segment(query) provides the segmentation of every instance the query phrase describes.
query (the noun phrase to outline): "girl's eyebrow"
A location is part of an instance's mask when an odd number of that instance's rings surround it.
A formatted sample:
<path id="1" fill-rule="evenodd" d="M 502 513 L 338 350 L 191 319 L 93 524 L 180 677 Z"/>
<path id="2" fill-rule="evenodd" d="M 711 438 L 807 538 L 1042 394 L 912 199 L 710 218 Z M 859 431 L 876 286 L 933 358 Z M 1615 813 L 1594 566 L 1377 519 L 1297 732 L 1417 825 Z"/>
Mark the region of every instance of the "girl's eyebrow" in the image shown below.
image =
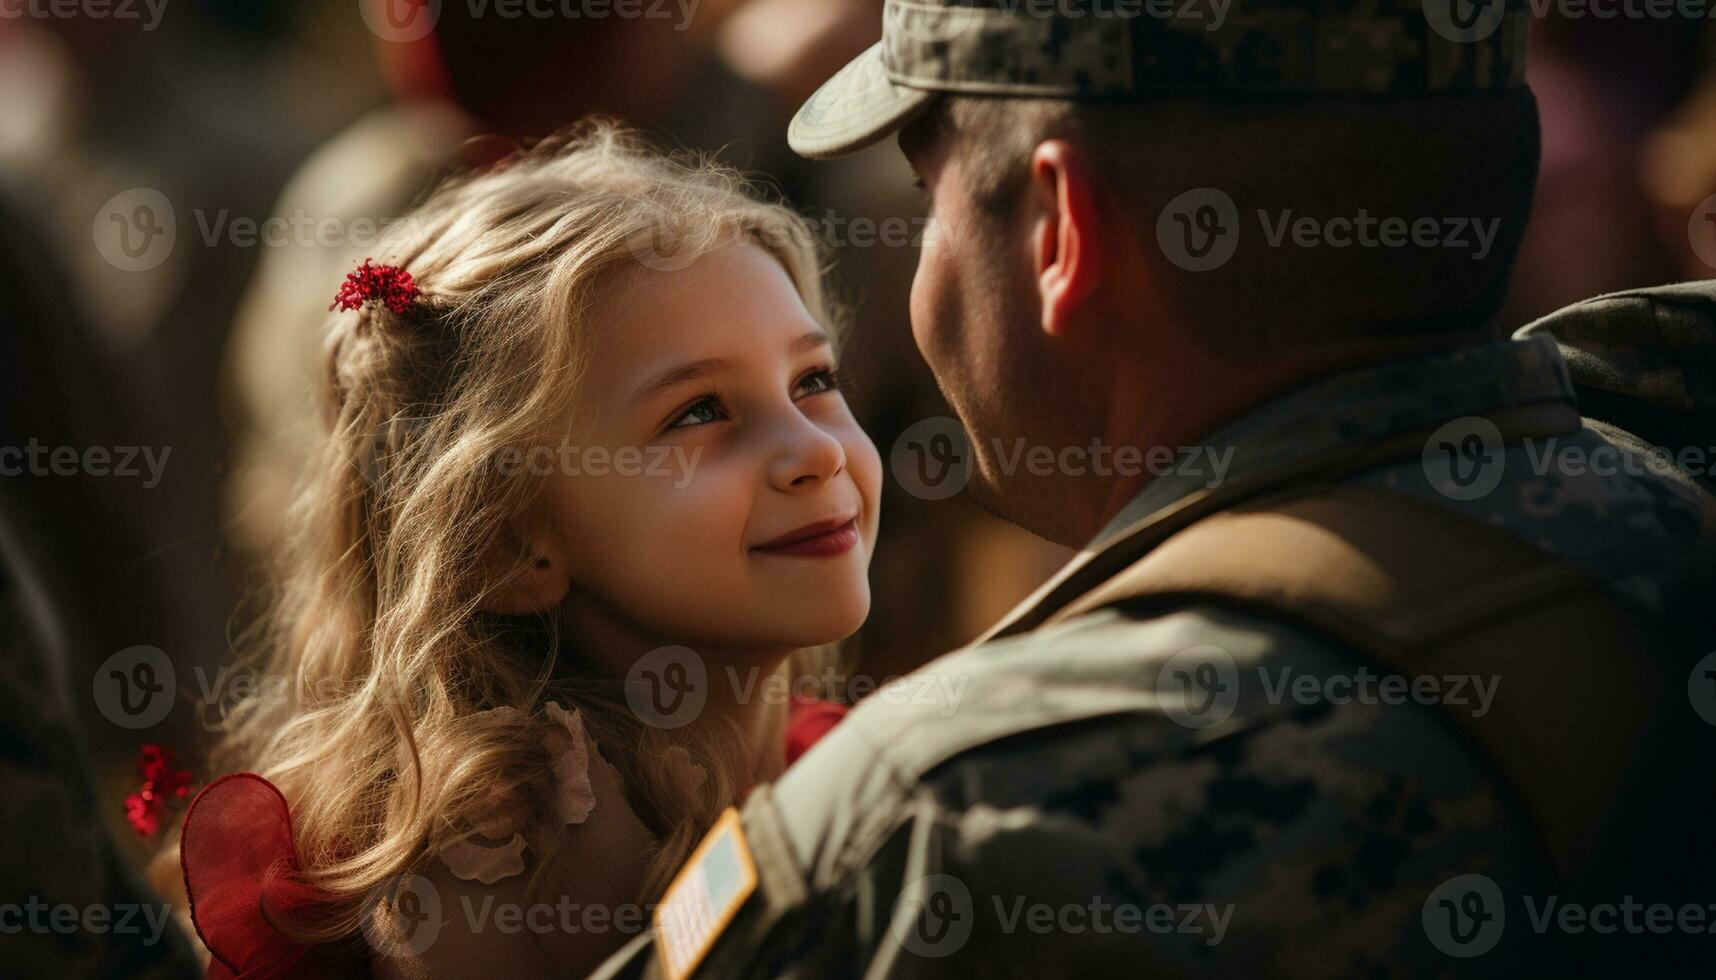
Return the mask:
<path id="1" fill-rule="evenodd" d="M 671 368 L 638 388 L 629 402 L 635 407 L 674 387 L 731 369 L 736 365 L 731 359 L 717 357 L 700 359 Z M 820 330 L 813 330 L 799 336 L 788 347 L 789 356 L 796 355 L 825 346 L 831 346 L 832 342 L 828 334 Z"/>

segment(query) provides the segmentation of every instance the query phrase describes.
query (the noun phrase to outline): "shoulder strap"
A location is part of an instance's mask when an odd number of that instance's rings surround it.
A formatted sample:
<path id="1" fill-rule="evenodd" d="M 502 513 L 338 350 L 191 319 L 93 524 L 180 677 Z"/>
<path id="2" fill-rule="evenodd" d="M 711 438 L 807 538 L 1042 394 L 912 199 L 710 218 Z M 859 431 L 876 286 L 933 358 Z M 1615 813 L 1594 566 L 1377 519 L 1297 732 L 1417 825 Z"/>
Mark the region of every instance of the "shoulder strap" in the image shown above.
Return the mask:
<path id="1" fill-rule="evenodd" d="M 1486 753 L 1534 820 L 1552 859 L 1564 874 L 1583 862 L 1647 726 L 1648 708 L 1662 684 L 1621 611 L 1581 570 L 1455 510 L 1399 494 L 1350 486 L 1322 486 L 1283 494 L 1207 517 L 1174 534 L 1125 569 L 1049 615 L 1044 623 L 1059 622 L 1108 605 L 1174 605 L 1203 601 L 1252 608 L 1333 636 L 1395 675 L 1496 678 L 1496 695 L 1485 711 L 1472 704 L 1442 708 Z"/>

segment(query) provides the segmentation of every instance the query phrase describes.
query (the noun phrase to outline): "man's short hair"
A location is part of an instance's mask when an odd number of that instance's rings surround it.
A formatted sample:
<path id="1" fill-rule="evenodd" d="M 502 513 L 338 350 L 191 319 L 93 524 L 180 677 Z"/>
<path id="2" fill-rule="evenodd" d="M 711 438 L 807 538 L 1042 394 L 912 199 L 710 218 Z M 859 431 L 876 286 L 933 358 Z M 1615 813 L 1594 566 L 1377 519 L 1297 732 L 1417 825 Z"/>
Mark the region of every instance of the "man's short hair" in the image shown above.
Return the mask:
<path id="1" fill-rule="evenodd" d="M 1265 352 L 1317 340 L 1395 332 L 1464 333 L 1485 331 L 1500 309 L 1529 214 L 1541 153 L 1537 104 L 1529 89 L 1496 94 L 1439 96 L 1410 99 L 1095 102 L 959 96 L 940 100 L 930 121 L 961 157 L 969 191 L 981 212 L 1005 217 L 1021 198 L 1031 151 L 1045 139 L 1066 139 L 1089 154 L 1111 204 L 1129 215 L 1156 268 L 1155 279 L 1170 307 L 1190 328 L 1227 350 L 1235 340 Z M 1234 200 L 1241 226 L 1235 257 L 1214 270 L 1194 273 L 1174 264 L 1157 238 L 1158 220 L 1177 196 L 1201 188 L 1217 189 Z M 1436 225 L 1436 245 L 1424 246 L 1383 233 L 1386 219 L 1402 219 L 1393 228 Z M 1375 222 L 1367 240 L 1339 247 L 1334 243 L 1359 236 L 1347 223 L 1367 216 Z"/>

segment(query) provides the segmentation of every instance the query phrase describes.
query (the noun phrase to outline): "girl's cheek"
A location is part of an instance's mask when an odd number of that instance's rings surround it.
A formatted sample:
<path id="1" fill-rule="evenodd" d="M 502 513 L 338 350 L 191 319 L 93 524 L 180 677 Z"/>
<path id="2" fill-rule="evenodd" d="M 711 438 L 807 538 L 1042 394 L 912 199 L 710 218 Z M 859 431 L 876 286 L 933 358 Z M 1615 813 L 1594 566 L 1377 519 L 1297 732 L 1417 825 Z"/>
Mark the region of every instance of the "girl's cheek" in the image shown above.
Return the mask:
<path id="1" fill-rule="evenodd" d="M 729 459 L 713 458 L 706 452 L 702 458 L 674 468 L 672 474 L 652 481 L 647 489 L 634 488 L 636 502 L 649 501 L 649 508 L 660 521 L 656 528 L 657 533 L 668 530 L 684 539 L 699 540 L 742 535 L 750 504 L 747 481 L 755 478 L 754 473 L 744 472 Z"/>

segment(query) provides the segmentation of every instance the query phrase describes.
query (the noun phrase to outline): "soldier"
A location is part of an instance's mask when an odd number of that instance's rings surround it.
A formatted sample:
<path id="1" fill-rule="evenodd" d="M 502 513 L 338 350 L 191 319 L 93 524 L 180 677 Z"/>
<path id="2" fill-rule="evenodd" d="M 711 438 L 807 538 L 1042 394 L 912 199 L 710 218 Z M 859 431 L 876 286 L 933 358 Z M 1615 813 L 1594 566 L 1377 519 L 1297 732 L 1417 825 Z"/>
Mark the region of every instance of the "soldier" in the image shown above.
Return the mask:
<path id="1" fill-rule="evenodd" d="M 915 338 L 968 435 L 969 490 L 992 511 L 1081 553 L 987 635 L 918 672 L 947 682 L 865 702 L 794 768 L 716 826 L 656 909 L 653 929 L 606 965 L 608 976 L 1519 976 L 1707 959 L 1716 909 L 1707 827 L 1712 781 L 1702 774 L 1716 730 L 1716 637 L 1705 614 L 1716 503 L 1688 472 L 1691 457 L 1585 423 L 1553 336 L 1502 339 L 1496 321 L 1540 159 L 1536 104 L 1523 82 L 1528 12 L 1440 0 L 1039 3 L 1026 0 L 887 0 L 883 40 L 827 83 L 794 118 L 789 141 L 811 158 L 847 153 L 893 134 L 930 196 L 935 232 L 924 245 L 910 303 Z M 1656 322 L 1647 301 L 1629 331 L 1607 322 L 1585 373 L 1599 378 L 1605 350 L 1647 367 L 1650 408 L 1710 411 L 1709 376 L 1678 376 L 1674 358 L 1638 356 Z"/>

